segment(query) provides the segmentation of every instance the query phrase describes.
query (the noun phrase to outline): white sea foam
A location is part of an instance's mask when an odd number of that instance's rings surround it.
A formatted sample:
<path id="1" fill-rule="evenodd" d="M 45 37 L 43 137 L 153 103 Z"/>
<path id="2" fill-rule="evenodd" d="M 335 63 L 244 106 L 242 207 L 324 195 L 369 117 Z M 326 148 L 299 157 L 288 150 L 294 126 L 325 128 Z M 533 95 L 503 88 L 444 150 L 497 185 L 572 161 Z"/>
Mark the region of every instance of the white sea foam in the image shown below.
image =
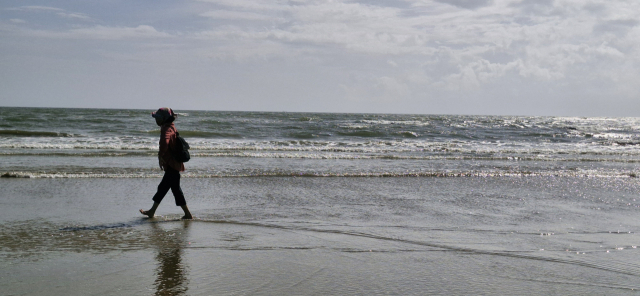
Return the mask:
<path id="1" fill-rule="evenodd" d="M 638 175 L 631 173 L 606 173 L 594 171 L 570 172 L 565 171 L 545 172 L 462 172 L 440 171 L 418 172 L 318 172 L 301 171 L 299 172 L 291 171 L 287 172 L 254 170 L 250 172 L 219 172 L 215 173 L 199 172 L 186 172 L 181 174 L 183 178 L 225 178 L 248 177 L 323 177 L 378 178 L 424 177 L 447 178 L 476 177 L 482 178 L 499 177 L 517 178 L 530 177 L 568 177 L 591 178 L 637 178 Z M 0 175 L 0 178 L 43 178 L 52 179 L 59 178 L 66 179 L 89 178 L 161 178 L 162 174 L 157 172 L 153 173 L 81 173 L 59 172 L 7 172 Z"/>

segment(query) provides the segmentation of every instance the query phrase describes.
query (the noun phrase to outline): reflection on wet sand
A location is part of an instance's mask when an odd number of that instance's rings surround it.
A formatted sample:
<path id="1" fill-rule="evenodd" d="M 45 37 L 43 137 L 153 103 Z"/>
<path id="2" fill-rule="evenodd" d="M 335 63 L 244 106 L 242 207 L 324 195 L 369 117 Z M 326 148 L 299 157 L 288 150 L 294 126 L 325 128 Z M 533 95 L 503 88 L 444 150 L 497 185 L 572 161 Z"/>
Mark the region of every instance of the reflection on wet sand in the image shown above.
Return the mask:
<path id="1" fill-rule="evenodd" d="M 188 288 L 187 268 L 182 261 L 182 255 L 191 221 L 186 220 L 181 222 L 182 227 L 174 229 L 168 230 L 163 229 L 158 223 L 151 223 L 152 229 L 151 240 L 158 252 L 156 257 L 158 264 L 155 283 L 156 291 L 155 295 L 186 295 Z"/>

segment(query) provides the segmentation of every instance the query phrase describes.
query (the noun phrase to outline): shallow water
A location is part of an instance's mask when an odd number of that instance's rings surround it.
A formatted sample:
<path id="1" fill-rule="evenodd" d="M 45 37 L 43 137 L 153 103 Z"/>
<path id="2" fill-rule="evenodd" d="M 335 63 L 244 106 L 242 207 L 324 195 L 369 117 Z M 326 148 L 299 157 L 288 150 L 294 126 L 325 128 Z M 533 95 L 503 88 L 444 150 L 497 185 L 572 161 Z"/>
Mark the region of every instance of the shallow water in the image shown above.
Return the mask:
<path id="1" fill-rule="evenodd" d="M 636 233 L 639 227 L 637 194 L 640 183 L 637 178 L 528 177 L 472 177 L 316 178 L 294 177 L 186 178 L 182 182 L 189 205 L 196 217 L 194 221 L 180 221 L 180 209 L 174 206 L 170 193 L 161 204 L 157 218 L 147 219 L 136 213 L 137 208 L 147 208 L 159 178 L 71 179 L 1 179 L 0 284 L 8 295 L 120 295 L 124 294 L 223 295 L 461 295 L 465 294 L 490 295 L 577 295 L 594 294 L 617 295 L 633 294 L 640 286 L 639 238 Z"/>

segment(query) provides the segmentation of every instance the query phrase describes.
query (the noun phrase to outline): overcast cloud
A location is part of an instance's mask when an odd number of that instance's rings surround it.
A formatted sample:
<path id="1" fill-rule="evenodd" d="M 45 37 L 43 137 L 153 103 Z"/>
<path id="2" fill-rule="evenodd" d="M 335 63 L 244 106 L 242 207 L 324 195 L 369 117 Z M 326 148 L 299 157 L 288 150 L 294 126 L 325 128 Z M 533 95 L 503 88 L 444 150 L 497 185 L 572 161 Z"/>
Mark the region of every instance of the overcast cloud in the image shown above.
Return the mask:
<path id="1" fill-rule="evenodd" d="M 185 109 L 268 111 L 355 112 L 445 114 L 636 116 L 640 113 L 640 51 L 640 1 L 516 0 L 407 0 L 331 1 L 309 0 L 270 1 L 244 0 L 157 1 L 30 1 L 7 0 L 0 3 L 0 106 L 100 107 L 153 109 L 162 106 Z"/>

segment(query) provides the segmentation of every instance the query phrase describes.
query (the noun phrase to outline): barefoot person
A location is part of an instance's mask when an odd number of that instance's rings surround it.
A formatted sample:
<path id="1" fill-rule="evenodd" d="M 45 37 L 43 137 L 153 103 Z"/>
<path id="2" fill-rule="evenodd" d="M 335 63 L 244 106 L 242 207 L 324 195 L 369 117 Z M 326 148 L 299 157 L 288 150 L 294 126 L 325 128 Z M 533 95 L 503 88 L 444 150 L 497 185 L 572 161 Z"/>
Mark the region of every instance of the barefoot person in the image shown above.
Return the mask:
<path id="1" fill-rule="evenodd" d="M 183 163 L 175 160 L 170 151 L 176 140 L 176 129 L 173 122 L 178 116 L 169 108 L 161 108 L 151 114 L 156 120 L 157 125 L 161 127 L 161 131 L 158 156 L 160 169 L 163 169 L 165 173 L 156 193 L 153 198 L 154 203 L 151 209 L 145 211 L 141 208 L 139 212 L 151 218 L 154 217 L 155 211 L 166 194 L 167 194 L 170 188 L 175 198 L 176 205 L 181 207 L 185 213 L 182 219 L 192 219 L 192 216 L 186 204 L 185 198 L 180 186 L 180 172 L 185 170 Z"/>

